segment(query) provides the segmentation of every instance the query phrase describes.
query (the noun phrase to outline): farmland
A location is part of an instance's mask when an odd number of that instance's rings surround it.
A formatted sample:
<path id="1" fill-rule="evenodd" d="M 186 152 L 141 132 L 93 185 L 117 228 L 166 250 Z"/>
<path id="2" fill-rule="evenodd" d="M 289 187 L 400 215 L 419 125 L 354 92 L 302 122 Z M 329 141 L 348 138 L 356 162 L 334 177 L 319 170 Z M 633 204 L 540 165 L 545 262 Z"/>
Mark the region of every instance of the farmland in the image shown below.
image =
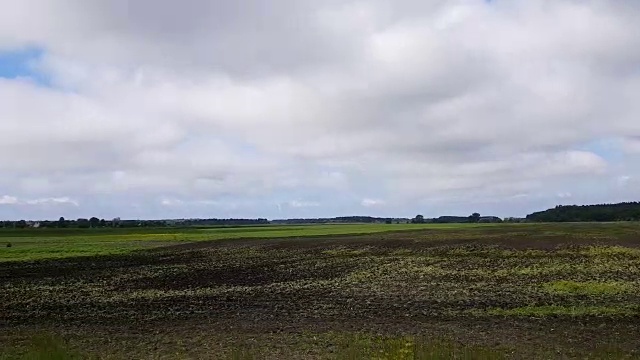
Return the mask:
<path id="1" fill-rule="evenodd" d="M 308 237 L 312 236 L 354 234 L 363 234 L 421 228 L 427 225 L 401 224 L 390 225 L 382 224 L 346 224 L 342 225 L 282 226 L 208 227 L 152 228 L 45 229 L 0 229 L 0 261 L 36 260 L 41 259 L 114 254 L 123 254 L 136 250 L 173 245 L 186 242 L 249 238 Z M 440 228 L 453 228 L 461 225 L 452 224 L 436 226 Z"/>
<path id="2" fill-rule="evenodd" d="M 0 288 L 0 357 L 14 358 L 40 347 L 60 348 L 83 357 L 112 358 L 384 358 L 395 359 L 432 358 L 634 358 L 640 355 L 640 224 L 633 223 L 604 224 L 430 225 L 356 225 L 154 230 L 83 232 L 43 232 L 41 236 L 8 231 L 0 241 L 12 241 L 12 248 L 1 249 Z"/>

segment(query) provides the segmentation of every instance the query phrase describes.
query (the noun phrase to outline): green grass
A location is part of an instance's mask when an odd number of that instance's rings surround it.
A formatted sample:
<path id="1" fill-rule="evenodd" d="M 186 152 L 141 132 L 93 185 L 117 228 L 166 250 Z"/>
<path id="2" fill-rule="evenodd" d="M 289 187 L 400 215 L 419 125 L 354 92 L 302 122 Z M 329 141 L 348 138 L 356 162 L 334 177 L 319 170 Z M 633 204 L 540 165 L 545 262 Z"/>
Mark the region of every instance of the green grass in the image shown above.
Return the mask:
<path id="1" fill-rule="evenodd" d="M 321 338 L 326 341 L 330 339 L 337 346 L 333 354 L 326 353 L 315 344 L 309 343 L 299 343 L 295 345 L 296 349 L 287 349 L 293 353 L 302 348 L 319 353 L 322 358 L 339 360 L 364 359 L 390 360 L 439 359 L 505 359 L 505 349 L 493 349 L 485 347 L 460 344 L 452 341 L 430 340 L 410 336 L 398 337 L 390 337 L 344 334 L 317 334 L 314 338 Z M 95 354 L 90 351 L 78 351 L 74 349 L 62 338 L 49 334 L 32 336 L 24 345 L 0 349 L 0 360 L 24 359 L 29 360 L 60 360 L 98 358 L 110 358 L 108 353 Z M 216 358 L 239 360 L 251 360 L 260 358 L 260 349 L 253 349 L 242 346 L 237 346 L 227 351 L 221 349 L 217 351 Z M 179 351 L 172 354 L 172 358 L 181 359 L 190 358 Z"/>
<path id="2" fill-rule="evenodd" d="M 438 225 L 430 224 L 346 224 L 342 225 L 308 225 L 274 226 L 218 227 L 193 227 L 189 228 L 109 229 L 0 229 L 0 261 L 17 261 L 99 255 L 122 254 L 137 250 L 184 242 L 248 238 L 269 238 L 302 237 L 328 235 L 364 234 L 392 231 L 429 228 L 440 229 L 458 229 L 465 224 Z M 468 225 L 469 229 L 474 225 Z"/>
<path id="3" fill-rule="evenodd" d="M 495 238 L 511 237 L 515 243 L 522 240 L 529 241 L 533 232 L 536 237 L 551 237 L 562 239 L 574 238 L 579 233 L 581 239 L 595 239 L 605 242 L 620 236 L 640 236 L 640 226 L 636 223 L 589 223 L 563 224 L 556 224 L 342 224 L 320 225 L 272 225 L 229 227 L 138 228 L 62 229 L 0 229 L 0 261 L 13 261 L 34 260 L 99 255 L 122 254 L 137 250 L 185 242 L 229 239 L 303 237 L 329 235 L 367 234 L 391 231 L 430 229 L 435 231 L 428 236 L 445 241 L 456 239 L 468 239 L 489 240 Z M 597 257 L 604 256 L 615 258 L 625 257 L 640 258 L 640 250 L 621 247 L 600 247 L 596 246 L 582 251 L 584 255 Z M 494 257 L 546 257 L 547 253 L 536 250 L 526 251 L 499 251 L 489 250 Z M 448 255 L 469 256 L 476 256 L 476 249 L 458 249 L 458 253 Z"/>
<path id="4" fill-rule="evenodd" d="M 544 288 L 551 293 L 564 294 L 593 295 L 619 294 L 632 291 L 634 288 L 634 284 L 626 282 L 599 282 L 595 281 L 579 282 L 573 281 L 561 280 L 559 281 L 551 282 L 544 284 Z"/>
<path id="5" fill-rule="evenodd" d="M 581 305 L 573 306 L 545 305 L 540 306 L 527 306 L 508 309 L 497 308 L 488 310 L 486 313 L 490 315 L 499 316 L 537 317 L 560 316 L 576 317 L 589 316 L 638 316 L 640 313 L 637 308 L 625 307 L 593 306 L 585 306 Z"/>
<path id="6" fill-rule="evenodd" d="M 25 346 L 6 349 L 0 351 L 0 360 L 11 360 L 15 359 L 32 360 L 61 360 L 86 359 L 87 356 L 71 349 L 65 341 L 58 337 L 47 334 L 33 336 Z"/>
<path id="7" fill-rule="evenodd" d="M 445 359 L 501 359 L 505 358 L 505 352 L 497 349 L 492 349 L 484 347 L 464 345 L 449 341 L 431 341 L 408 336 L 406 337 L 365 337 L 361 337 L 347 338 L 346 344 L 343 344 L 335 358 L 340 359 L 349 360 L 364 359 L 397 360 L 432 359 L 434 360 Z"/>

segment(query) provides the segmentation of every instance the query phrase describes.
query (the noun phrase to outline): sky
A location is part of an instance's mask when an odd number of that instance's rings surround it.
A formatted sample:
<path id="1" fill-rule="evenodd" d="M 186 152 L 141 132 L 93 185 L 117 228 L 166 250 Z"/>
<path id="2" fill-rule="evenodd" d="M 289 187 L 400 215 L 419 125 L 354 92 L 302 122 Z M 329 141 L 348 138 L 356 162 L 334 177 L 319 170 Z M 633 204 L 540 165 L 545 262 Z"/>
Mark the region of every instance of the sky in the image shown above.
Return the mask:
<path id="1" fill-rule="evenodd" d="M 640 200 L 640 3 L 636 0 L 447 0 L 271 0 L 136 0 L 24 0 L 7 2 L 0 13 L 0 219 L 47 219 L 88 217 L 113 218 L 265 217 L 278 218 L 359 215 L 407 217 L 472 214 L 518 216 L 562 204 L 583 204 Z"/>

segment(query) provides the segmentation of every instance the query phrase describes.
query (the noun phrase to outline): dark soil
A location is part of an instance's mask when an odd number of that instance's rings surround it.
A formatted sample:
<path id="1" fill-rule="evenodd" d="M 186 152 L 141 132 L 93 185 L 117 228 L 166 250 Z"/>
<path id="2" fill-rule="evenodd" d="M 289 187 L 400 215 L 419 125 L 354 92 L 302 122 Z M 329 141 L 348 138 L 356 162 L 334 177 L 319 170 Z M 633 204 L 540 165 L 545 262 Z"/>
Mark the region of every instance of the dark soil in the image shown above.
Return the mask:
<path id="1" fill-rule="evenodd" d="M 27 262 L 0 263 L 0 335 L 0 346 L 44 329 L 67 336 L 96 351 L 126 358 L 127 354 L 112 345 L 103 348 L 93 336 L 118 340 L 125 344 L 139 344 L 140 355 L 148 351 L 162 354 L 170 348 L 149 339 L 189 343 L 189 356 L 207 358 L 212 345 L 201 339 L 216 339 L 218 348 L 249 339 L 296 347 L 312 342 L 310 334 L 368 333 L 393 336 L 412 335 L 451 339 L 459 342 L 508 349 L 511 357 L 526 357 L 542 354 L 583 358 L 597 349 L 613 347 L 620 354 L 634 356 L 640 348 L 640 255 L 635 253 L 592 256 L 583 251 L 591 246 L 622 246 L 633 250 L 640 247 L 640 237 L 635 227 L 613 233 L 606 228 L 565 226 L 544 232 L 524 227 L 504 227 L 467 230 L 429 230 L 350 236 L 217 241 L 186 244 L 122 255 Z M 635 286 L 635 290 L 613 294 L 554 294 L 543 290 L 543 284 L 559 280 L 588 281 L 624 281 Z M 492 315 L 491 310 L 547 306 L 596 309 L 591 313 L 569 315 L 557 313 L 522 316 Z M 597 308 L 628 309 L 627 312 L 599 314 Z M 323 350 L 313 350 L 308 357 L 325 357 Z M 536 273 L 520 269 L 543 269 Z"/>

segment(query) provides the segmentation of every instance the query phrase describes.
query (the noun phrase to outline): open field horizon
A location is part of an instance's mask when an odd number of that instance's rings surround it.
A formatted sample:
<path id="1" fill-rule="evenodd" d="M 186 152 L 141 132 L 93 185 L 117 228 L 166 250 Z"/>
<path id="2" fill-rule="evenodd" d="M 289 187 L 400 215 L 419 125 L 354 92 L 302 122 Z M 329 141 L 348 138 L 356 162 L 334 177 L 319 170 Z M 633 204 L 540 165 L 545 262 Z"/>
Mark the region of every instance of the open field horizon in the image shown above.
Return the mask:
<path id="1" fill-rule="evenodd" d="M 86 241 L 102 241 L 111 235 L 111 245 L 124 250 L 83 256 L 63 251 L 54 258 L 37 257 L 0 262 L 0 349 L 0 358 L 15 358 L 43 348 L 86 357 L 117 359 L 134 358 L 332 359 L 563 358 L 638 358 L 640 351 L 640 223 L 615 223 L 462 225 L 411 225 L 408 229 L 394 225 L 295 226 L 288 229 L 274 228 L 271 232 L 249 229 L 184 233 L 184 241 L 158 240 L 158 247 L 133 249 L 126 246 L 142 235 L 162 239 L 166 233 L 102 234 Z M 75 234 L 69 241 L 71 245 L 85 235 Z M 354 233 L 332 234 L 337 228 Z"/>
<path id="2" fill-rule="evenodd" d="M 300 237 L 373 233 L 393 231 L 407 231 L 419 229 L 453 229 L 464 227 L 493 226 L 491 224 L 339 224 L 313 225 L 272 225 L 189 227 L 135 228 L 106 228 L 84 229 L 73 228 L 17 229 L 0 229 L 0 261 L 32 260 L 78 256 L 121 254 L 133 251 L 177 244 L 185 242 L 256 238 Z"/>

